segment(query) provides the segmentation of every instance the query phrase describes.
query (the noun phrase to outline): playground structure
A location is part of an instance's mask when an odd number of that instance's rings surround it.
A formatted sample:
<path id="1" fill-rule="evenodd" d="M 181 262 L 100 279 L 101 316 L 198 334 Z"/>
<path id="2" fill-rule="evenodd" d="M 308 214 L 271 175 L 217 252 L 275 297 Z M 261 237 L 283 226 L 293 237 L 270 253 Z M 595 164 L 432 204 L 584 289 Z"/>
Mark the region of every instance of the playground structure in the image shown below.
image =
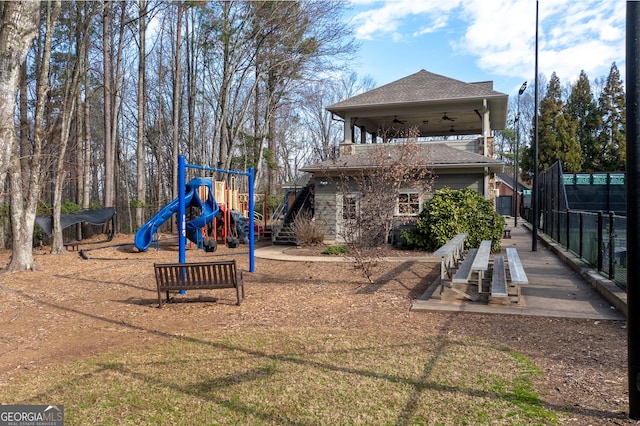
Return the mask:
<path id="1" fill-rule="evenodd" d="M 208 251 L 215 251 L 218 243 L 222 242 L 235 249 L 239 243 L 249 244 L 249 236 L 247 220 L 249 212 L 248 199 L 247 194 L 241 194 L 235 186 L 235 178 L 232 178 L 229 187 L 226 181 L 217 181 L 207 178 L 194 178 L 186 184 L 185 195 L 185 204 L 187 209 L 186 237 L 199 248 Z M 160 226 L 178 212 L 179 199 L 176 198 L 161 209 L 136 232 L 135 245 L 141 251 L 147 250 L 156 239 L 155 235 Z"/>
<path id="2" fill-rule="evenodd" d="M 185 263 L 186 251 L 186 239 L 207 251 L 214 251 L 221 240 L 233 249 L 241 242 L 249 244 L 250 264 L 250 272 L 254 271 L 254 209 L 253 168 L 246 172 L 219 169 L 187 164 L 183 156 L 179 156 L 178 175 L 179 196 L 163 207 L 137 231 L 134 240 L 135 246 L 141 251 L 146 251 L 155 240 L 158 228 L 175 214 L 178 214 L 179 238 L 179 263 Z M 229 181 L 219 181 L 206 177 L 195 177 L 185 184 L 185 172 L 186 168 L 197 169 L 206 172 L 216 172 L 230 175 Z M 248 194 L 241 194 L 236 185 L 236 175 L 248 176 Z"/>

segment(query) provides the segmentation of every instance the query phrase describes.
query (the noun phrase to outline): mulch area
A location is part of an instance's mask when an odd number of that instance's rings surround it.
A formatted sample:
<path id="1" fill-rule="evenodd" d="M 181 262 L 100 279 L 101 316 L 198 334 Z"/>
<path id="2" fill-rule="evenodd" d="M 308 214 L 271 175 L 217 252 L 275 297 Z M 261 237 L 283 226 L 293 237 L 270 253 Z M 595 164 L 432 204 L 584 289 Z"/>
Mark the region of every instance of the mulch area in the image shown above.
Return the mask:
<path id="1" fill-rule="evenodd" d="M 414 262 L 388 262 L 379 267 L 371 285 L 354 265 L 347 262 L 291 262 L 256 259 L 256 272 L 244 274 L 247 297 L 241 306 L 235 306 L 235 290 L 193 291 L 158 310 L 153 262 L 176 262 L 178 258 L 177 238 L 171 235 L 162 235 L 159 248 L 140 253 L 133 248 L 133 235 L 120 235 L 108 243 L 83 242 L 80 246 L 85 258 L 74 252 L 52 256 L 45 248 L 33 253 L 43 270 L 0 275 L 0 322 L 2 329 L 0 340 L 0 385 L 16 379 L 25 371 L 45 371 L 48 367 L 113 351 L 144 350 L 176 336 L 234 328 L 294 329 L 304 327 L 331 329 L 386 329 L 408 334 L 445 335 L 485 339 L 525 354 L 545 372 L 536 385 L 545 404 L 568 414 L 564 424 L 636 424 L 625 417 L 628 407 L 626 322 L 458 313 L 410 312 L 413 300 L 421 295 L 438 275 L 433 264 Z M 247 246 L 231 249 L 221 246 L 214 254 L 191 248 L 187 252 L 187 261 L 209 260 L 213 258 L 236 258 L 241 267 L 248 269 Z M 300 256 L 319 255 L 323 247 L 290 249 Z M 11 252 L 0 250 L 0 264 L 7 264 Z"/>

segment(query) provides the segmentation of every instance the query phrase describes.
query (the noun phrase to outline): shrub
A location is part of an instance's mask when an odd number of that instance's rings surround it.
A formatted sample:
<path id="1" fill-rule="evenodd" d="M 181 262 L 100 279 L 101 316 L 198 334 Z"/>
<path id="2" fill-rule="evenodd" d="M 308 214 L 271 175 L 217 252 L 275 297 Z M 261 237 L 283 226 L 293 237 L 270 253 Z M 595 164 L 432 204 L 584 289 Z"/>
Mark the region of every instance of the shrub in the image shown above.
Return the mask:
<path id="1" fill-rule="evenodd" d="M 349 252 L 349 249 L 345 246 L 339 245 L 341 246 L 331 246 L 327 247 L 324 251 L 322 251 L 323 254 L 332 255 L 338 255 L 345 254 Z"/>
<path id="2" fill-rule="evenodd" d="M 291 226 L 296 238 L 297 245 L 309 245 L 322 243 L 324 240 L 324 233 L 316 221 L 314 220 L 310 211 L 303 211 L 295 218 Z"/>
<path id="3" fill-rule="evenodd" d="M 504 218 L 495 212 L 492 201 L 484 199 L 482 195 L 475 191 L 470 189 L 453 190 L 449 188 L 444 188 L 435 192 L 434 196 L 425 203 L 416 223 L 416 228 L 403 231 L 401 235 L 411 247 L 432 251 L 443 245 L 455 235 L 463 232 L 468 234 L 466 245 L 470 247 L 479 247 L 481 240 L 492 240 L 492 251 L 499 251 L 504 224 Z"/>
<path id="4" fill-rule="evenodd" d="M 61 214 L 74 214 L 78 213 L 82 210 L 80 206 L 74 202 L 70 201 L 64 201 L 61 207 Z"/>

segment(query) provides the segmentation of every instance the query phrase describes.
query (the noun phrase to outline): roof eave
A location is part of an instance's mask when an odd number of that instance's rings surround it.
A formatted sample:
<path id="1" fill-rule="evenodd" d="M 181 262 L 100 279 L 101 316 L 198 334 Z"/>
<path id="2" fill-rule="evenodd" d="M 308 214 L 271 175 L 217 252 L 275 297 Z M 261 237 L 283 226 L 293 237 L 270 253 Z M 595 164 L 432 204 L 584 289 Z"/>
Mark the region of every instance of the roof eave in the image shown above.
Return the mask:
<path id="1" fill-rule="evenodd" d="M 325 108 L 326 110 L 343 118 L 345 118 L 345 113 L 349 111 L 361 111 L 387 109 L 390 107 L 395 107 L 410 108 L 427 105 L 438 105 L 464 103 L 472 101 L 497 100 L 504 99 L 505 106 L 508 101 L 508 95 L 496 93 L 488 95 L 470 97 L 439 99 L 433 99 L 421 101 L 403 102 L 393 102 L 368 104 L 340 105 L 341 102 L 331 105 Z"/>
<path id="2" fill-rule="evenodd" d="M 422 167 L 435 169 L 481 169 L 488 168 L 490 172 L 498 173 L 503 171 L 505 164 L 501 162 L 493 162 L 489 163 L 457 163 L 435 164 L 426 165 L 417 167 Z M 348 171 L 363 171 L 371 169 L 371 167 L 355 166 L 316 167 L 310 166 L 306 166 L 299 169 L 301 171 L 310 173 L 327 172 Z"/>

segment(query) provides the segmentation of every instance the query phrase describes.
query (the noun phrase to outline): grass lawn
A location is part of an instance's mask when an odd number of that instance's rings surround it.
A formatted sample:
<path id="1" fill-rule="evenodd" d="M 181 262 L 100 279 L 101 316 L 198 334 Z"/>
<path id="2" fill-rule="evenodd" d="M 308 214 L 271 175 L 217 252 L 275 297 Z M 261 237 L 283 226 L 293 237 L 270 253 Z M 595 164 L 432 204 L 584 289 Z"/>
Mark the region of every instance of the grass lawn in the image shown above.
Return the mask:
<path id="1" fill-rule="evenodd" d="M 46 370 L 47 374 L 23 374 L 0 389 L 1 400 L 19 404 L 64 404 L 66 425 L 108 424 L 207 425 L 251 424 L 328 425 L 370 424 L 383 425 L 509 425 L 557 424 L 559 413 L 544 409 L 533 386 L 540 370 L 523 355 L 486 341 L 450 336 L 425 336 L 421 333 L 300 328 L 237 328 L 209 334 L 179 337 L 152 350 L 115 353 Z"/>

